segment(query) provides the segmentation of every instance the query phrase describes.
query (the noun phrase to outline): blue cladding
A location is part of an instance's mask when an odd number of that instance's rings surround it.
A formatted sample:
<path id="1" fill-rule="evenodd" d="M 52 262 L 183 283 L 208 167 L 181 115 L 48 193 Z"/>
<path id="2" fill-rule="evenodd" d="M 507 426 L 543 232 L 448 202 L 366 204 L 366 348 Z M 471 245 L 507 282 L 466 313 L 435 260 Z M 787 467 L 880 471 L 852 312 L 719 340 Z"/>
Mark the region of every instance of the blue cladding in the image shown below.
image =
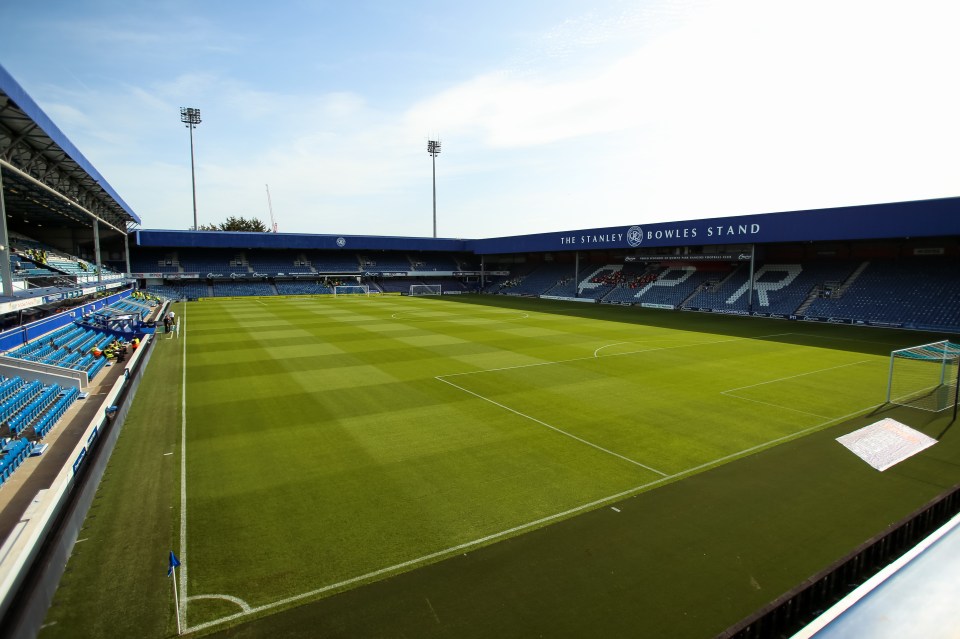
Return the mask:
<path id="1" fill-rule="evenodd" d="M 465 240 L 455 239 L 375 236 L 232 232 L 157 230 L 141 230 L 136 233 L 137 245 L 145 247 L 187 248 L 277 249 L 367 251 L 381 250 L 388 251 L 440 251 L 459 252 L 464 251 Z"/>
<path id="2" fill-rule="evenodd" d="M 831 241 L 916 237 L 960 236 L 960 198 L 940 199 L 761 214 L 687 221 L 610 227 L 474 240 L 371 236 L 253 233 L 232 233 L 205 231 L 143 230 L 137 232 L 137 245 L 144 247 L 371 251 L 391 251 L 472 252 L 482 254 L 600 250 L 729 244 L 758 244 L 783 242 Z"/>
<path id="3" fill-rule="evenodd" d="M 872 239 L 960 235 L 960 198 L 941 199 L 750 215 L 676 222 L 622 226 L 466 241 L 466 249 L 478 254 L 492 254 L 602 249 L 601 250 L 702 245 Z"/>

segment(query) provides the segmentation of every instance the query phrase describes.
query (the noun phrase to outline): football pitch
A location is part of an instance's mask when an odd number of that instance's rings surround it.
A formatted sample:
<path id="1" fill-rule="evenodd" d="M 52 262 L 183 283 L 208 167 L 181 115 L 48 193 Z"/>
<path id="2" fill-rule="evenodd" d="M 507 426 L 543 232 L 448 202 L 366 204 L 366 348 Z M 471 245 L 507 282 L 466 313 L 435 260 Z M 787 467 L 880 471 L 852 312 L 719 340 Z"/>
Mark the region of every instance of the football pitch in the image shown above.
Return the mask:
<path id="1" fill-rule="evenodd" d="M 180 305 L 180 337 L 160 340 L 136 403 L 132 423 L 162 421 L 166 452 L 156 473 L 167 490 L 153 512 L 168 512 L 156 538 L 166 538 L 183 563 L 177 577 L 183 628 L 200 633 L 264 616 L 430 565 L 603 508 L 617 512 L 622 500 L 677 483 L 882 408 L 891 349 L 911 344 L 915 335 L 804 325 L 525 300 L 342 296 L 216 301 Z M 125 430 L 116 454 L 123 464 Z M 168 547 L 148 548 L 163 559 Z"/>

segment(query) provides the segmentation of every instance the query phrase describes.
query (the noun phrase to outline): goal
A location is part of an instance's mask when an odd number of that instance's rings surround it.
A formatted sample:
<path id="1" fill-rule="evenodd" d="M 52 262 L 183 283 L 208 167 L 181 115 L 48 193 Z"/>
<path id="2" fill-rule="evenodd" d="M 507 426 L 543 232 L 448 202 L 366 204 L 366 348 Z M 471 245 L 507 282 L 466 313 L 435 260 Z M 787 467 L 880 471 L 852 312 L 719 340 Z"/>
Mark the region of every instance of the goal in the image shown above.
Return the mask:
<path id="1" fill-rule="evenodd" d="M 891 355 L 887 394 L 887 403 L 908 406 L 928 411 L 937 412 L 955 407 L 958 377 L 960 370 L 960 345 L 946 340 L 939 342 L 892 351 Z"/>
<path id="2" fill-rule="evenodd" d="M 370 296 L 369 285 L 335 285 L 333 291 L 334 297 L 341 296 Z"/>
<path id="3" fill-rule="evenodd" d="M 410 287 L 409 295 L 414 296 L 437 295 L 442 295 L 442 288 L 440 284 L 433 285 L 417 284 L 411 284 Z"/>

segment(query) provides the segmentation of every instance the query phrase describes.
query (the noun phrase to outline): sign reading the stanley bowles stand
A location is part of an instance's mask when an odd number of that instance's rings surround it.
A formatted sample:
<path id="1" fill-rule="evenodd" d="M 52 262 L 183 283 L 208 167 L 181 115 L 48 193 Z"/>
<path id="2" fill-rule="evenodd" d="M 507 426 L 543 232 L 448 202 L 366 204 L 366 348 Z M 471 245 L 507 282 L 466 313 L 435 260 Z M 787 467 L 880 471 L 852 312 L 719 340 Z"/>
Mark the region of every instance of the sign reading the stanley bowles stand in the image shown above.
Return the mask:
<path id="1" fill-rule="evenodd" d="M 566 231 L 466 241 L 466 248 L 480 254 L 491 254 L 516 252 L 601 250 L 694 245 L 757 244 L 780 242 L 817 241 L 834 241 L 881 238 L 953 236 L 960 233 L 960 198 L 866 205 L 749 215 Z"/>
<path id="2" fill-rule="evenodd" d="M 699 222 L 679 222 L 673 225 L 659 224 L 650 226 L 646 229 L 637 225 L 629 227 L 625 232 L 621 229 L 596 232 L 598 231 L 564 234 L 559 236 L 560 247 L 568 247 L 572 245 L 624 245 L 634 248 L 641 246 L 645 241 L 655 241 L 659 244 L 664 240 L 710 240 L 749 241 L 751 237 L 760 234 L 761 224 L 754 222 L 739 222 L 735 224 L 712 224 L 700 220 Z"/>

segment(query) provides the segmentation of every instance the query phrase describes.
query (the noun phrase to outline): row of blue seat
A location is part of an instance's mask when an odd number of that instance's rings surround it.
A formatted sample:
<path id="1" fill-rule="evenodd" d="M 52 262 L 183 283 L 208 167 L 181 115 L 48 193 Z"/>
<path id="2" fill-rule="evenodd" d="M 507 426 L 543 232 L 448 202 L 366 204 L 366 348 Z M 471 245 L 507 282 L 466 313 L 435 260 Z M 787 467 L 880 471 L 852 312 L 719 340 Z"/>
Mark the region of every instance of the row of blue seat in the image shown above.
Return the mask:
<path id="1" fill-rule="evenodd" d="M 30 402 L 43 388 L 42 382 L 36 380 L 26 384 L 9 399 L 4 402 L 0 407 L 0 422 L 6 421 L 10 419 Z"/>
<path id="2" fill-rule="evenodd" d="M 0 459 L 0 485 L 6 482 L 12 473 L 31 453 L 33 449 L 33 444 L 26 439 L 17 439 L 5 445 L 3 455 Z"/>
<path id="3" fill-rule="evenodd" d="M 0 385 L 0 403 L 1 403 L 14 394 L 17 390 L 23 386 L 24 380 L 18 376 L 5 379 Z"/>
<path id="4" fill-rule="evenodd" d="M 74 387 L 70 387 L 62 394 L 50 410 L 44 414 L 34 426 L 34 429 L 38 437 L 43 438 L 55 426 L 66 411 L 73 403 L 79 395 L 79 390 Z"/>
<path id="5" fill-rule="evenodd" d="M 8 423 L 11 430 L 15 435 L 19 435 L 60 395 L 62 389 L 59 385 L 54 384 L 44 388 L 33 400 L 19 411 L 10 419 Z"/>
<path id="6" fill-rule="evenodd" d="M 108 360 L 104 357 L 97 357 L 92 364 L 87 370 L 89 380 L 92 380 L 102 368 L 106 366 Z"/>
<path id="7" fill-rule="evenodd" d="M 47 335 L 42 339 L 25 344 L 7 354 L 13 357 L 22 358 L 27 355 L 31 354 L 49 344 L 50 339 L 58 340 L 63 338 L 65 335 L 78 328 L 73 324 L 69 324 Z"/>

